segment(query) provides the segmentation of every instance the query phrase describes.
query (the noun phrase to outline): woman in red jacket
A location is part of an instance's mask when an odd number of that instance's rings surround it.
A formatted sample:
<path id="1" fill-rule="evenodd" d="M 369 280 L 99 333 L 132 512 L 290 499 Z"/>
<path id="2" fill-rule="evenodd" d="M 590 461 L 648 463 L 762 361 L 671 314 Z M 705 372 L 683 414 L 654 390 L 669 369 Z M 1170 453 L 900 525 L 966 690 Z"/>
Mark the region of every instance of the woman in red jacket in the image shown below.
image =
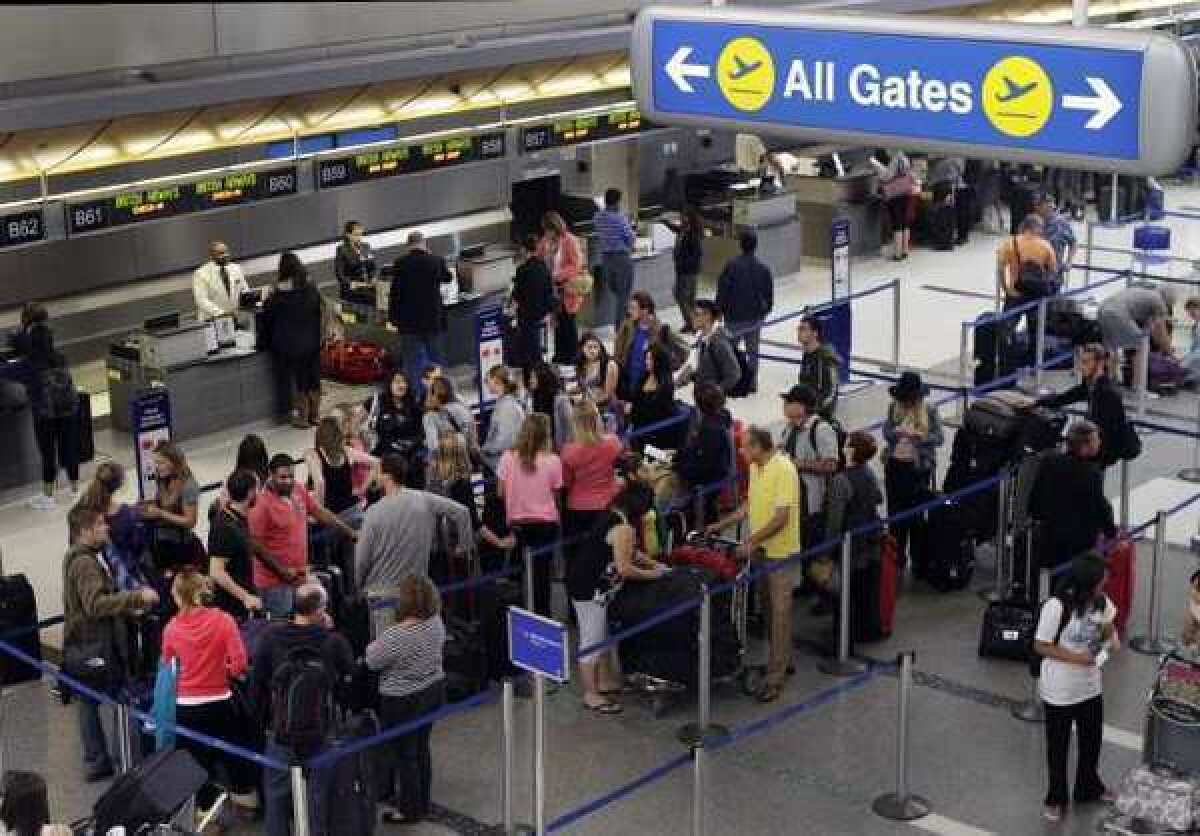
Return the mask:
<path id="1" fill-rule="evenodd" d="M 237 627 L 231 616 L 221 610 L 208 606 L 212 598 L 212 584 L 206 576 L 189 569 L 175 576 L 171 591 L 179 613 L 167 624 L 163 635 L 162 656 L 164 662 L 178 663 L 176 721 L 179 726 L 244 747 L 249 737 L 240 713 L 236 710 L 229 680 L 243 675 L 247 668 L 247 654 Z M 250 762 L 203 745 L 179 735 L 176 744 L 191 753 L 210 775 L 210 783 L 197 800 L 206 810 L 218 796 L 213 782 L 219 778 L 218 766 L 224 766 L 233 803 L 247 812 L 257 807 L 257 768 Z"/>

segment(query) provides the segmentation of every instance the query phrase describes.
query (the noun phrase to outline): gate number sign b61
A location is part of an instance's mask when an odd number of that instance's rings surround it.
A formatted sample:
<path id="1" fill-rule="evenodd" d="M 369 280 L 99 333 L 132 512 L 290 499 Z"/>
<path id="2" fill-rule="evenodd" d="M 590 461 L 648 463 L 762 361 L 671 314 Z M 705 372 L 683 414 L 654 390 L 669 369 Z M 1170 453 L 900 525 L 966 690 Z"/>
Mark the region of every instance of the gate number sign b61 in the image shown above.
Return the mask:
<path id="1" fill-rule="evenodd" d="M 651 7 L 639 14 L 633 41 L 634 86 L 642 112 L 653 121 L 797 136 L 814 141 L 847 141 L 1146 174 L 1173 171 L 1188 153 L 1195 132 L 1197 85 L 1193 61 L 1182 42 L 1157 32 L 1022 26 L 910 17 L 857 17 L 732 8 L 702 9 Z"/>

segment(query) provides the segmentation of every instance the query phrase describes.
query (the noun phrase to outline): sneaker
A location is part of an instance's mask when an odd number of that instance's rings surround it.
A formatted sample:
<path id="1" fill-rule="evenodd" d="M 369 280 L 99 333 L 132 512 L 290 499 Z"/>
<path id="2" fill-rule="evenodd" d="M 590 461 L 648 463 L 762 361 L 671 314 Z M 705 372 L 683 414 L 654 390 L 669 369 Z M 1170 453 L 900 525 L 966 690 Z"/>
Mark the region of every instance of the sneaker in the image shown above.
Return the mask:
<path id="1" fill-rule="evenodd" d="M 1042 816 L 1046 821 L 1053 822 L 1057 822 L 1061 821 L 1063 814 L 1063 808 L 1060 806 L 1055 806 L 1049 805 L 1044 807 Z"/>
<path id="2" fill-rule="evenodd" d="M 56 503 L 53 497 L 47 496 L 43 494 L 39 494 L 31 499 L 28 504 L 31 509 L 41 511 L 49 511 L 56 508 Z"/>

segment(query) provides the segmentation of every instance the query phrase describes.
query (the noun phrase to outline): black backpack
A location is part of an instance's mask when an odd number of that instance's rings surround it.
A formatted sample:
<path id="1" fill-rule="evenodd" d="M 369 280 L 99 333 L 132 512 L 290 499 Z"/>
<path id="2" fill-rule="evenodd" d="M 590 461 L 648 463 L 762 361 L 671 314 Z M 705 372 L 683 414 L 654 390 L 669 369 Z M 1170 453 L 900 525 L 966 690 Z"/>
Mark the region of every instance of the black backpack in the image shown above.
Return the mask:
<path id="1" fill-rule="evenodd" d="M 739 379 L 729 392 L 728 397 L 737 398 L 748 397 L 751 393 L 752 376 L 746 354 L 742 349 L 739 343 L 725 337 L 729 343 L 735 357 L 739 370 Z"/>
<path id="2" fill-rule="evenodd" d="M 1042 264 L 1035 261 L 1027 261 L 1021 258 L 1016 236 L 1013 236 L 1013 245 L 1018 264 L 1018 273 L 1015 284 L 1015 289 L 1028 300 L 1054 295 L 1056 289 L 1053 281 Z"/>
<path id="3" fill-rule="evenodd" d="M 50 418 L 66 418 L 75 414 L 78 408 L 79 396 L 69 371 L 64 365 L 56 365 L 43 369 L 39 374 L 42 390 L 41 413 Z"/>
<path id="4" fill-rule="evenodd" d="M 813 450 L 817 450 L 816 432 L 818 425 L 823 422 L 829 425 L 835 433 L 837 444 L 838 473 L 846 469 L 845 447 L 848 434 L 840 422 L 835 419 L 831 420 L 818 417 L 814 417 L 809 429 L 809 441 Z"/>
<path id="5" fill-rule="evenodd" d="M 289 748 L 302 757 L 307 757 L 319 750 L 332 735 L 334 728 L 334 703 L 335 679 L 328 670 L 320 650 L 309 646 L 300 646 L 290 650 L 275 670 L 271 679 L 271 710 L 272 732 L 277 743 Z"/>

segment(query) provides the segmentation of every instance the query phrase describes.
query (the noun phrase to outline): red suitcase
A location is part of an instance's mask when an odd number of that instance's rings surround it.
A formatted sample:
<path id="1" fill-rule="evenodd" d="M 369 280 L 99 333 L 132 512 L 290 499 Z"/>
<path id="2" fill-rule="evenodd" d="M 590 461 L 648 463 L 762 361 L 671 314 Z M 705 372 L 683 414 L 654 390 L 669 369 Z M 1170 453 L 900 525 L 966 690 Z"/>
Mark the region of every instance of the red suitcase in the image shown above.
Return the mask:
<path id="1" fill-rule="evenodd" d="M 333 340 L 323 344 L 321 352 L 321 372 L 323 376 L 346 383 L 359 384 L 378 382 L 383 379 L 387 366 L 387 351 L 372 342 L 345 340 Z"/>
<path id="2" fill-rule="evenodd" d="M 731 581 L 735 579 L 738 573 L 739 565 L 732 555 L 726 550 L 698 545 L 684 545 L 674 548 L 670 553 L 666 562 L 673 566 L 696 566 L 706 568 L 714 572 L 724 581 Z"/>
<path id="3" fill-rule="evenodd" d="M 1136 571 L 1135 567 L 1136 549 L 1135 544 L 1130 540 L 1121 538 L 1109 551 L 1107 557 L 1109 570 L 1108 579 L 1105 585 L 1105 593 L 1117 609 L 1116 623 L 1117 630 L 1123 635 L 1133 608 Z"/>
<path id="4" fill-rule="evenodd" d="M 879 614 L 881 632 L 884 638 L 890 637 L 893 631 L 898 581 L 898 568 L 897 563 L 898 545 L 893 535 L 885 534 L 882 539 L 881 548 Z"/>

